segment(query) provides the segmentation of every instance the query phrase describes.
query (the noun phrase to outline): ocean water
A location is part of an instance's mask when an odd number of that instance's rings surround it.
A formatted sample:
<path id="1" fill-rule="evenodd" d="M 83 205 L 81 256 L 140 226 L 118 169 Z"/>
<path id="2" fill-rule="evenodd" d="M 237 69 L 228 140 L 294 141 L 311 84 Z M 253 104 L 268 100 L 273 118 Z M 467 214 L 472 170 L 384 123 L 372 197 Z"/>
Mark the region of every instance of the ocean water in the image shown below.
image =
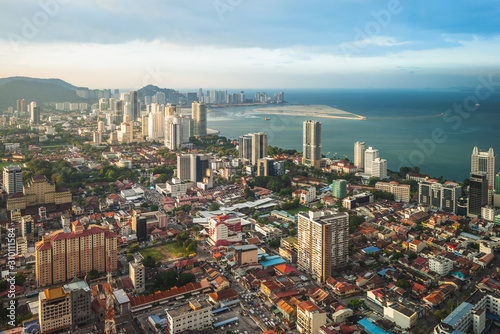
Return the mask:
<path id="1" fill-rule="evenodd" d="M 251 111 L 261 106 L 247 106 L 209 109 L 208 128 L 220 131 L 221 135 L 234 139 L 245 133 L 262 131 L 267 133 L 270 145 L 302 151 L 302 121 L 310 119 L 320 121 L 322 125 L 322 152 L 329 157 L 347 157 L 352 160 L 354 156 L 354 142 L 365 141 L 367 149 L 370 146 L 379 150 L 381 158 L 387 159 L 389 169 L 396 171 L 403 166 L 417 166 L 421 168 L 421 172 L 436 177 L 442 176 L 447 179 L 461 181 L 469 176 L 472 149 L 476 144 L 481 149 L 486 150 L 491 146 L 500 154 L 500 90 L 488 96 L 483 89 L 477 97 L 474 89 L 426 90 L 343 90 L 337 89 L 305 90 L 285 90 L 285 100 L 290 104 L 323 104 L 367 117 L 367 120 L 358 120 L 336 119 L 279 115 L 268 115 Z M 418 118 L 413 117 L 440 115 L 442 112 L 446 115 L 436 117 Z M 253 96 L 254 92 L 246 91 L 247 96 Z M 268 117 L 272 120 L 264 121 L 262 117 Z"/>

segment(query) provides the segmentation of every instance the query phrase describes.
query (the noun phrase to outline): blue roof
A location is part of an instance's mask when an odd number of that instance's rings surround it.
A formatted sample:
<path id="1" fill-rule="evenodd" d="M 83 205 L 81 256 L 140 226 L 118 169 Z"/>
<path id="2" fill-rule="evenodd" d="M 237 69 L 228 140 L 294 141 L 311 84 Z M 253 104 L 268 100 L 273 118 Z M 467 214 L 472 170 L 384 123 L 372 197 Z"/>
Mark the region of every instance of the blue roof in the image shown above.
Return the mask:
<path id="1" fill-rule="evenodd" d="M 474 240 L 478 240 L 481 238 L 477 236 L 469 233 L 463 232 L 459 235 L 466 237 L 467 238 L 469 238 Z"/>
<path id="2" fill-rule="evenodd" d="M 379 248 L 375 247 L 367 247 L 362 250 L 362 251 L 366 253 L 366 254 L 379 252 L 380 250 Z"/>
<path id="3" fill-rule="evenodd" d="M 395 269 L 391 268 L 388 268 L 384 269 L 378 272 L 379 275 L 383 276 L 387 275 L 386 274 L 389 270 L 392 271 L 396 271 Z"/>
<path id="4" fill-rule="evenodd" d="M 226 310 L 230 310 L 229 309 L 228 307 L 221 307 L 221 308 L 213 310 L 212 309 L 212 314 L 215 314 L 226 311 Z"/>
<path id="5" fill-rule="evenodd" d="M 279 255 L 275 255 L 273 256 L 265 256 L 259 257 L 259 261 L 260 263 L 263 267 L 267 267 L 276 265 L 284 263 L 286 263 L 286 260 L 282 259 Z"/>
<path id="6" fill-rule="evenodd" d="M 225 307 L 239 303 L 240 301 L 237 297 L 236 299 L 228 300 L 230 301 L 220 302 L 220 306 L 223 307 Z"/>
<path id="7" fill-rule="evenodd" d="M 233 322 L 238 321 L 239 318 L 237 317 L 233 317 L 235 318 L 232 318 L 216 323 L 213 324 L 213 327 L 216 328 Z"/>
<path id="8" fill-rule="evenodd" d="M 358 321 L 358 324 L 361 324 L 366 330 L 367 331 L 372 334 L 393 334 L 389 332 L 386 332 L 380 328 L 378 327 L 366 318 L 361 319 L 363 320 Z"/>
<path id="9" fill-rule="evenodd" d="M 451 327 L 455 327 L 458 321 L 462 318 L 469 312 L 473 309 L 473 305 L 469 303 L 465 302 L 461 304 L 451 313 L 443 320 L 443 323 L 445 323 L 451 326 Z"/>

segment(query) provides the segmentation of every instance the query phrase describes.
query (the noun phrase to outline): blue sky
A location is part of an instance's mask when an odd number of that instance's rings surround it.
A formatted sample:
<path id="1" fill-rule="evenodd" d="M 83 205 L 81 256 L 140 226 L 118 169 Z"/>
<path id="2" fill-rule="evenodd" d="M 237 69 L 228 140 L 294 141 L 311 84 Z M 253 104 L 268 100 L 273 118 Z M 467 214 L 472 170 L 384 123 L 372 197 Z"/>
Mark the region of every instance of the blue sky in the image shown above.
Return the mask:
<path id="1" fill-rule="evenodd" d="M 399 0 L 328 0 L 307 2 L 291 0 L 202 0 L 178 1 L 166 0 L 42 0 L 38 1 L 20 0 L 12 1 L 0 0 L 0 77 L 19 75 L 38 77 L 58 77 L 79 86 L 98 88 L 138 88 L 148 83 L 164 87 L 185 88 L 197 87 L 214 88 L 318 88 L 379 88 L 402 87 L 413 88 L 475 86 L 480 75 L 500 76 L 500 5 L 497 1 Z"/>

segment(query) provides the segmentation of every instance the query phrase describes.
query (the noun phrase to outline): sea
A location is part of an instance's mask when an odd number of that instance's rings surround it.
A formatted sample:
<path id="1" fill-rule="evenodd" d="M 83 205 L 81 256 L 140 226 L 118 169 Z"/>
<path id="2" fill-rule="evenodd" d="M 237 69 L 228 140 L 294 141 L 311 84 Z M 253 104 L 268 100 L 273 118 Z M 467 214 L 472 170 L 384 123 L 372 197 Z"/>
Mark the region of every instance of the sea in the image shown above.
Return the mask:
<path id="1" fill-rule="evenodd" d="M 395 171 L 404 166 L 418 166 L 421 173 L 459 182 L 469 177 L 472 151 L 475 144 L 484 151 L 492 147 L 500 154 L 500 89 L 490 91 L 484 88 L 480 89 L 457 88 L 440 90 L 432 89 L 411 90 L 397 89 L 283 89 L 287 105 L 326 105 L 359 115 L 366 116 L 367 120 L 331 119 L 312 116 L 308 117 L 257 113 L 251 110 L 258 108 L 272 107 L 277 105 L 255 106 L 238 106 L 209 109 L 207 124 L 208 128 L 219 131 L 220 135 L 235 139 L 246 133 L 259 132 L 267 132 L 269 145 L 302 151 L 302 123 L 306 120 L 316 120 L 322 122 L 322 152 L 326 157 L 340 159 L 345 157 L 354 160 L 354 142 L 359 141 L 365 142 L 366 148 L 371 147 L 379 150 L 380 157 L 387 160 L 389 170 Z M 268 96 L 281 90 L 267 89 Z M 254 91 L 245 90 L 246 96 L 254 96 Z"/>

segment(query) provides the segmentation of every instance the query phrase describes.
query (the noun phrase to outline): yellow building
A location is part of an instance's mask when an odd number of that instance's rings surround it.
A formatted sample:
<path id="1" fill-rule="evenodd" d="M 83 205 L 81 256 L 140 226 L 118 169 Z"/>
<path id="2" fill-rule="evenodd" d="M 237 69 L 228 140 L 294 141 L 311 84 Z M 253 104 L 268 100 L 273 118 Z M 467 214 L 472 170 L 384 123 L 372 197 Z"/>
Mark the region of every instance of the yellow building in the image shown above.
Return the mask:
<path id="1" fill-rule="evenodd" d="M 39 302 L 39 317 L 40 331 L 42 334 L 69 329 L 72 324 L 71 290 L 61 287 L 54 288 L 46 289 L 38 294 Z"/>
<path id="2" fill-rule="evenodd" d="M 43 175 L 36 175 L 24 186 L 22 194 L 14 194 L 7 199 L 7 210 L 9 211 L 18 209 L 23 210 L 39 206 L 46 206 L 48 211 L 62 210 L 71 208 L 72 196 L 68 190 L 56 189 L 56 184 L 50 181 Z"/>
<path id="3" fill-rule="evenodd" d="M 36 261 L 35 268 L 37 285 L 41 287 L 64 282 L 72 279 L 76 277 L 82 277 L 92 270 L 96 270 L 101 273 L 109 270 L 117 270 L 117 235 L 97 225 L 91 225 L 88 229 L 84 229 L 80 222 L 76 221 L 72 223 L 72 232 L 66 233 L 62 230 L 58 231 L 47 236 L 43 236 L 42 241 L 38 242 L 35 247 L 35 255 Z"/>

